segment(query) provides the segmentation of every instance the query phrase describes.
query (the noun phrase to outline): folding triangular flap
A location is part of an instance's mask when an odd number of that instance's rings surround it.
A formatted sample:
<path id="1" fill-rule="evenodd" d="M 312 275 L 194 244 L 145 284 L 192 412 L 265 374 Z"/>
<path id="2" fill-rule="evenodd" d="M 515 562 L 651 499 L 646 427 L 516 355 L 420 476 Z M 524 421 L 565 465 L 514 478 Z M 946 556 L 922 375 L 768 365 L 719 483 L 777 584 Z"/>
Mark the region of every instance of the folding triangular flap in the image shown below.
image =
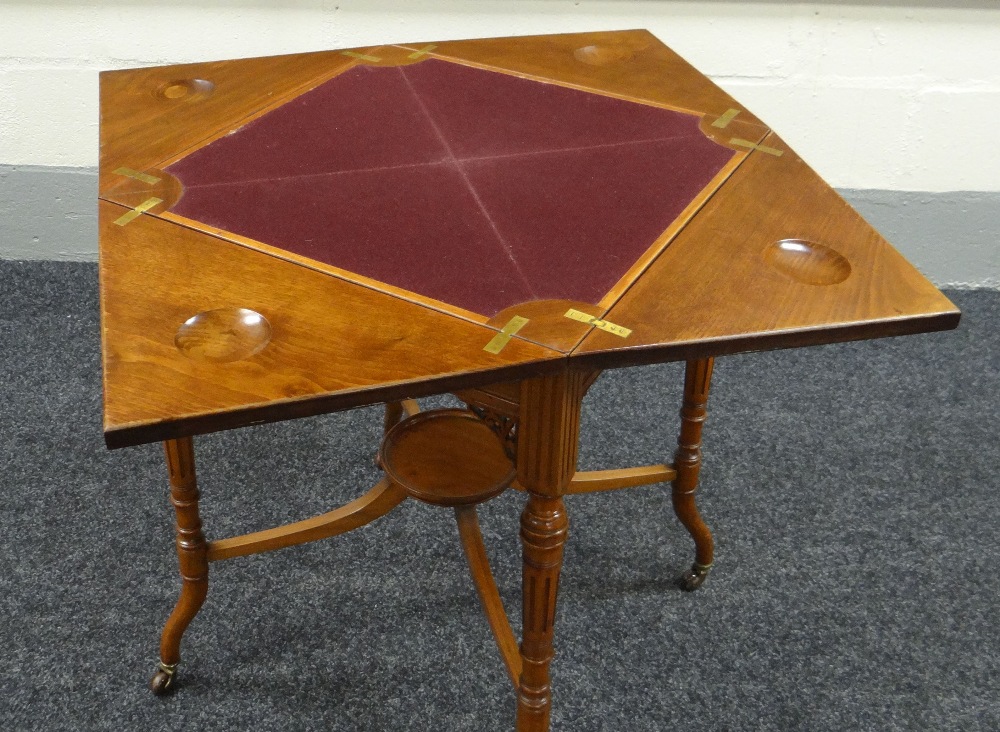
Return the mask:
<path id="1" fill-rule="evenodd" d="M 277 105 L 296 93 L 306 90 L 357 61 L 340 50 L 314 53 L 101 72 L 101 117 L 100 188 L 102 192 L 121 182 L 120 168 L 141 172 L 147 168 L 154 167 L 215 135 L 224 134 L 261 111 Z"/>
<path id="2" fill-rule="evenodd" d="M 732 108 L 739 111 L 741 120 L 758 125 L 763 124 L 725 92 L 646 30 L 579 33 L 509 38 L 450 41 L 428 44 L 405 44 L 405 48 L 445 58 L 450 58 L 579 87 L 703 114 L 722 115 Z"/>
<path id="3" fill-rule="evenodd" d="M 626 339 L 601 330 L 592 331 L 572 355 L 605 366 L 676 359 L 955 328 L 960 312 L 780 139 L 771 134 L 605 316 L 606 320 L 632 331 Z"/>
<path id="4" fill-rule="evenodd" d="M 369 171 L 405 169 L 442 162 L 449 152 L 428 119 L 406 76 L 409 66 L 401 67 L 358 64 L 340 71 L 309 91 L 289 100 L 247 124 L 237 131 L 191 153 L 169 167 L 168 171 L 179 178 L 186 188 L 254 181 L 270 181 L 288 178 L 319 178 L 325 175 Z"/>
<path id="5" fill-rule="evenodd" d="M 562 355 L 516 337 L 505 339 L 501 349 L 485 350 L 499 330 L 450 315 L 147 215 L 132 216 L 129 210 L 108 202 L 100 202 L 101 280 L 106 442 L 113 447 L 319 413 L 371 403 L 515 379 L 561 367 Z"/>
<path id="6" fill-rule="evenodd" d="M 622 146 L 654 140 L 704 137 L 699 130 L 700 113 L 675 110 L 566 85 L 522 77 L 495 69 L 469 65 L 451 59 L 443 60 L 428 56 L 425 61 L 397 69 L 417 97 L 455 157 L 461 159 L 493 158 L 499 156 L 543 154 L 549 151 Z"/>
<path id="7" fill-rule="evenodd" d="M 536 298 L 573 300 L 598 305 L 605 297 L 691 205 L 708 197 L 724 179 L 721 174 L 739 163 L 736 152 L 712 142 L 695 129 L 695 136 L 656 141 L 472 160 L 463 164 L 465 176 L 503 239 Z"/>

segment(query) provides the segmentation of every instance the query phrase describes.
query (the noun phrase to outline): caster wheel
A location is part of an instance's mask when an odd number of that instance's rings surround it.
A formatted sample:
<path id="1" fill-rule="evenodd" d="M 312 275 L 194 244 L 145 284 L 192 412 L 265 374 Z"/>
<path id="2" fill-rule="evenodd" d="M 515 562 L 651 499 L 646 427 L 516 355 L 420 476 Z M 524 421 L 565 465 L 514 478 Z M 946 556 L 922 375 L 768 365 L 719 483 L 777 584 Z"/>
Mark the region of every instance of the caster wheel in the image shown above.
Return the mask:
<path id="1" fill-rule="evenodd" d="M 176 672 L 176 667 L 165 668 L 162 664 L 152 678 L 149 684 L 150 689 L 155 695 L 160 696 L 167 694 L 173 689 Z"/>
<path id="2" fill-rule="evenodd" d="M 681 589 L 691 592 L 700 588 L 706 579 L 712 566 L 703 566 L 696 564 L 678 580 Z"/>

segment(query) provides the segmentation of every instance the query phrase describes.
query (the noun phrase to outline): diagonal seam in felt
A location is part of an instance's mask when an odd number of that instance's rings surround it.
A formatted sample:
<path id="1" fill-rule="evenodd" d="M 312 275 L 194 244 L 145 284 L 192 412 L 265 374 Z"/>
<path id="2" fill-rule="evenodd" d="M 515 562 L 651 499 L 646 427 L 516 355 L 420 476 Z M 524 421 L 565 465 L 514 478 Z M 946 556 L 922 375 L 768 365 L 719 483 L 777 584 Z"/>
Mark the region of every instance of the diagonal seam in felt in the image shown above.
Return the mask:
<path id="1" fill-rule="evenodd" d="M 490 225 L 499 243 L 510 260 L 522 282 L 534 299 L 538 297 L 514 255 L 512 248 L 504 238 L 493 218 L 483 203 L 479 194 L 471 183 L 465 170 L 458 162 L 450 143 L 431 114 L 423 100 L 414 88 L 406 74 L 404 67 L 398 67 L 400 73 L 440 141 L 447 151 L 450 159 L 452 161 L 480 210 Z"/>
<path id="2" fill-rule="evenodd" d="M 266 183 L 270 184 L 293 180 L 303 180 L 364 173 L 376 173 L 403 170 L 424 167 L 437 167 L 447 165 L 453 165 L 453 161 L 447 159 L 439 161 L 364 168 L 291 175 L 287 176 L 244 179 L 187 185 L 184 190 L 190 190 L 224 186 L 234 186 Z"/>
<path id="3" fill-rule="evenodd" d="M 681 135 L 670 136 L 592 145 L 477 156 L 452 157 L 436 161 L 329 171 L 285 176 L 270 176 L 261 178 L 230 180 L 207 183 L 198 183 L 185 186 L 185 190 L 210 187 L 260 183 L 275 183 L 295 179 L 304 179 L 360 173 L 381 172 L 423 167 L 431 167 L 509 158 L 549 155 L 571 152 L 585 152 L 596 150 L 686 139 L 695 136 Z"/>

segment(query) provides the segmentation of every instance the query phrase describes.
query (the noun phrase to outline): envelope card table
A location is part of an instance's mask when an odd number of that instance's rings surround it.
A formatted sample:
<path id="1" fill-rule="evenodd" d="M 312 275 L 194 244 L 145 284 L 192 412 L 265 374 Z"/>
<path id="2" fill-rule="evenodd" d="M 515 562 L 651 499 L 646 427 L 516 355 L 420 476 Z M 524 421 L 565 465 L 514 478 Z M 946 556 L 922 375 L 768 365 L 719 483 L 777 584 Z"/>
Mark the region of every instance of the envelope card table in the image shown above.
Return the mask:
<path id="1" fill-rule="evenodd" d="M 695 507 L 701 429 L 715 356 L 954 328 L 960 313 L 832 190 L 764 123 L 644 30 L 611 32 L 413 44 L 109 72 L 101 77 L 100 231 L 105 437 L 110 448 L 164 440 L 175 512 L 183 591 L 163 633 L 154 691 L 173 686 L 182 634 L 204 601 L 211 562 L 329 537 L 371 522 L 410 496 L 455 508 L 463 548 L 517 695 L 517 729 L 548 730 L 556 595 L 567 531 L 566 494 L 671 481 L 675 511 L 696 542 L 696 562 L 683 581 L 690 590 L 702 583 L 713 560 L 712 537 Z M 199 519 L 192 436 L 386 402 L 383 480 L 356 500 L 328 514 L 255 534 L 207 541 Z M 679 443 L 673 463 L 598 472 L 576 471 L 581 400 L 602 369 L 676 360 L 687 361 Z M 487 564 L 474 506 L 508 487 L 523 490 L 523 639 L 515 640 Z M 417 415 L 416 396 L 457 393 L 470 409 Z"/>

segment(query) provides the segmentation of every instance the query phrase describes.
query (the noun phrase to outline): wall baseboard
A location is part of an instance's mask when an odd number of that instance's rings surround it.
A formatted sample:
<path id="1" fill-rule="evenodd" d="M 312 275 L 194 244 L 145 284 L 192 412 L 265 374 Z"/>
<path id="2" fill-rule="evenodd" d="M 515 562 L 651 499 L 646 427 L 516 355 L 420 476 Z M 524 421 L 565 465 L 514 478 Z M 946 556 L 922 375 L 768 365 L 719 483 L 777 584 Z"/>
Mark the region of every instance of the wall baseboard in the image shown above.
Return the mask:
<path id="1" fill-rule="evenodd" d="M 81 261 L 97 260 L 97 210 L 96 203 L 98 188 L 97 170 L 92 168 L 80 168 L 0 165 L 0 259 L 11 259 Z"/>
<path id="2" fill-rule="evenodd" d="M 959 289 L 985 287 L 1000 289 L 1000 192 L 956 192 L 934 193 L 876 190 L 840 190 L 848 202 L 891 242 L 935 284 Z"/>
<path id="3" fill-rule="evenodd" d="M 939 286 L 966 288 L 979 287 L 1000 288 L 1000 192 L 963 192 L 931 193 L 877 190 L 842 190 L 844 197 L 927 276 Z M 0 165 L 0 259 L 92 261 L 97 259 L 97 222 L 96 217 L 97 173 L 93 168 L 76 168 Z"/>

